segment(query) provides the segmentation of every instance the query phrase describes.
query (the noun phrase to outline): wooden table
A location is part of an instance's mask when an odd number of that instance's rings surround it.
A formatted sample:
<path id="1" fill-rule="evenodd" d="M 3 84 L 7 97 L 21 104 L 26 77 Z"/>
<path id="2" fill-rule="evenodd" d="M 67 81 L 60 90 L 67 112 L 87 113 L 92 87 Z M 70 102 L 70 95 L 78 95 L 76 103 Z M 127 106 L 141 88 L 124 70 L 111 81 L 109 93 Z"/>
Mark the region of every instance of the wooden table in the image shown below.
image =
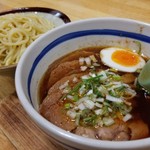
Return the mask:
<path id="1" fill-rule="evenodd" d="M 53 144 L 49 139 L 46 134 L 41 131 L 31 120 L 25 112 L 20 104 L 18 99 L 15 93 L 14 78 L 13 74 L 0 74 L 0 150 L 60 150 L 64 149 L 57 145 Z M 150 0 L 0 0 L 0 11 L 5 11 L 13 8 L 22 7 L 36 7 L 34 6 L 43 7 L 48 7 L 56 9 L 61 11 L 68 15 L 72 22 L 73 21 L 87 18 L 100 17 L 121 17 L 134 19 L 150 23 Z"/>

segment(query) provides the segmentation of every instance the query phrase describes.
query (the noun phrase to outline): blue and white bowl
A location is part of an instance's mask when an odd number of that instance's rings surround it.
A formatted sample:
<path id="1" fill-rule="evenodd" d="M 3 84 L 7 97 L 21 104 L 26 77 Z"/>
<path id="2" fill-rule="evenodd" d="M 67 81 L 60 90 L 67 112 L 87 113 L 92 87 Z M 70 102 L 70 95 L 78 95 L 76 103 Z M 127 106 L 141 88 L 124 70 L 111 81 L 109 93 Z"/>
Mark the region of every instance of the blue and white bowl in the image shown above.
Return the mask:
<path id="1" fill-rule="evenodd" d="M 132 49 L 139 50 L 139 42 L 141 43 L 142 53 L 146 56 L 150 57 L 150 25 L 146 23 L 128 19 L 108 18 L 97 18 L 79 21 L 66 24 L 46 33 L 30 45 L 25 52 L 21 58 L 18 64 L 16 71 L 15 81 L 17 93 L 21 103 L 24 108 L 28 114 L 49 136 L 56 142 L 60 144 L 69 149 L 94 150 L 144 150 L 150 150 L 150 138 L 142 139 L 141 140 L 114 142 L 116 141 L 103 141 L 86 138 L 67 132 L 60 128 L 54 125 L 42 117 L 38 112 L 39 103 L 38 90 L 38 86 L 41 79 L 50 64 L 62 56 L 66 54 L 81 48 L 93 46 L 116 46 L 127 47 Z"/>

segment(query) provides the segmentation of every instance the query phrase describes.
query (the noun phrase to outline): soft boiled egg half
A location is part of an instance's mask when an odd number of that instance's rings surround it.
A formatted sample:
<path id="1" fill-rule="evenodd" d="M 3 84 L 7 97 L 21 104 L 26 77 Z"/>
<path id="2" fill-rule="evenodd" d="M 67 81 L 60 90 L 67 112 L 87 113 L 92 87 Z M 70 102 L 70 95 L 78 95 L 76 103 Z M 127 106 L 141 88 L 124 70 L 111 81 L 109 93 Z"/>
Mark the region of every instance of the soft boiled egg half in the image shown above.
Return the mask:
<path id="1" fill-rule="evenodd" d="M 145 60 L 138 54 L 130 50 L 120 48 L 116 47 L 108 47 L 110 48 L 105 48 L 100 51 L 100 57 L 103 63 L 108 66 L 112 68 L 116 69 L 120 71 L 127 72 L 134 72 L 138 69 L 144 68 L 143 67 L 145 64 Z"/>

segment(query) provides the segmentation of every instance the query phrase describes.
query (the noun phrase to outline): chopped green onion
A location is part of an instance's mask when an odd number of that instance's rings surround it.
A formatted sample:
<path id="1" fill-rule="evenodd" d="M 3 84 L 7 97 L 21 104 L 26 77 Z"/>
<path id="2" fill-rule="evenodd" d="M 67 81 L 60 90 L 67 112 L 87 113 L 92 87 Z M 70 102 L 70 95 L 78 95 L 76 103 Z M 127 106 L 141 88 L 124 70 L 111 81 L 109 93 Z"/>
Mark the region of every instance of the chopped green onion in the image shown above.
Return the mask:
<path id="1" fill-rule="evenodd" d="M 114 102 L 121 103 L 122 102 L 122 98 L 118 98 L 107 94 L 106 97 L 107 100 Z"/>
<path id="2" fill-rule="evenodd" d="M 104 117 L 103 120 L 104 125 L 109 126 L 115 123 L 114 119 L 113 119 L 109 117 Z"/>
<path id="3" fill-rule="evenodd" d="M 94 111 L 96 115 L 102 115 L 103 114 L 103 110 L 102 109 L 98 109 Z"/>
<path id="4" fill-rule="evenodd" d="M 96 63 L 98 61 L 95 57 L 94 55 L 91 55 L 89 56 L 92 61 Z"/>
<path id="5" fill-rule="evenodd" d="M 129 121 L 127 120 L 131 118 L 130 117 L 129 115 L 132 109 L 131 105 L 127 104 L 127 103 L 126 99 L 130 99 L 135 96 L 136 92 L 135 91 L 131 89 L 129 85 L 122 82 L 121 77 L 113 72 L 106 70 L 107 71 L 103 71 L 96 73 L 97 72 L 90 73 L 81 77 L 81 82 L 77 83 L 72 89 L 70 88 L 69 93 L 66 94 L 64 98 L 68 101 L 70 101 L 63 106 L 66 108 L 67 115 L 71 117 L 70 118 L 74 120 L 77 125 L 86 126 L 96 126 L 94 127 L 103 126 L 108 126 L 112 125 L 115 121 L 114 120 L 116 117 L 123 120 L 124 121 Z M 116 114 L 120 114 L 120 116 L 118 115 Z"/>
<path id="6" fill-rule="evenodd" d="M 79 125 L 80 121 L 80 113 L 77 113 L 76 115 L 75 124 L 78 125 Z"/>
<path id="7" fill-rule="evenodd" d="M 73 101 L 76 102 L 79 100 L 79 96 L 77 94 L 73 96 Z"/>
<path id="8" fill-rule="evenodd" d="M 92 116 L 84 118 L 83 121 L 86 125 L 93 126 L 94 126 L 96 122 L 96 117 L 97 119 L 96 115 L 92 115 Z"/>
<path id="9" fill-rule="evenodd" d="M 96 104 L 92 101 L 87 99 L 87 100 L 83 102 L 86 107 L 86 108 L 91 109 L 93 109 L 95 105 Z"/>
<path id="10" fill-rule="evenodd" d="M 109 71 L 115 72 L 115 73 L 119 71 L 115 70 L 117 69 L 111 68 L 110 67 Z"/>
<path id="11" fill-rule="evenodd" d="M 121 80 L 121 76 L 117 75 L 113 75 L 112 78 L 116 81 L 120 81 Z"/>
<path id="12" fill-rule="evenodd" d="M 75 119 L 76 115 L 76 112 L 73 110 L 69 110 L 68 109 L 67 114 L 70 118 Z"/>
<path id="13" fill-rule="evenodd" d="M 131 114 L 127 114 L 123 117 L 123 121 L 126 122 L 132 118 L 132 115 Z"/>
<path id="14" fill-rule="evenodd" d="M 65 103 L 64 107 L 65 105 L 65 109 L 70 109 L 71 108 L 71 104 L 69 103 Z"/>
<path id="15" fill-rule="evenodd" d="M 78 106 L 78 107 L 80 110 L 84 110 L 86 108 L 84 104 L 82 103 L 81 102 Z"/>

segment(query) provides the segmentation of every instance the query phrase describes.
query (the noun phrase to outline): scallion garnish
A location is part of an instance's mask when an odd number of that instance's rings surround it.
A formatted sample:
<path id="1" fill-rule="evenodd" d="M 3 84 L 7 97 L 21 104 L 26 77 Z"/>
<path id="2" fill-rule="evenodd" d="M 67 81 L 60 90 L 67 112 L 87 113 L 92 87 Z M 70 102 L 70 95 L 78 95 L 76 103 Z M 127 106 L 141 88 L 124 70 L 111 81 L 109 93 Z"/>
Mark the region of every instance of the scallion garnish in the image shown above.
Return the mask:
<path id="1" fill-rule="evenodd" d="M 69 92 L 69 93 L 65 95 L 65 100 L 67 99 L 68 104 L 66 102 L 65 107 L 67 111 L 68 116 L 69 116 L 74 119 L 77 124 L 79 125 L 79 124 L 83 126 L 109 126 L 115 123 L 115 119 L 118 118 L 122 120 L 123 121 L 128 121 L 128 119 L 131 119 L 131 115 L 130 115 L 132 108 L 130 104 L 129 106 L 126 100 L 135 96 L 135 92 L 134 90 L 130 88 L 130 86 L 122 82 L 121 77 L 117 74 L 108 70 L 105 71 L 102 71 L 97 73 L 95 72 L 85 76 L 81 77 L 81 81 L 74 86 Z"/>
<path id="2" fill-rule="evenodd" d="M 65 103 L 64 107 L 65 105 L 65 109 L 70 109 L 71 108 L 71 104 L 69 103 Z"/>

